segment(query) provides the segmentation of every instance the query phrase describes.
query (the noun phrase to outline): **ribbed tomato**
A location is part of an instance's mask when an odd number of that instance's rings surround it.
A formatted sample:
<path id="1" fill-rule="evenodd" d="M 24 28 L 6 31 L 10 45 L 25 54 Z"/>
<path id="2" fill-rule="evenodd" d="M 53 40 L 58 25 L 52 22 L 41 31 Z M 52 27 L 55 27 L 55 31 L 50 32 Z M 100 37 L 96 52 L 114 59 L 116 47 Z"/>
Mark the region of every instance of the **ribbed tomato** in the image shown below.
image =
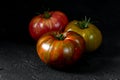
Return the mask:
<path id="1" fill-rule="evenodd" d="M 98 27 L 88 21 L 90 21 L 90 19 L 86 20 L 88 19 L 86 19 L 83 21 L 74 20 L 72 21 L 66 26 L 65 31 L 72 31 L 76 32 L 82 36 L 85 40 L 86 46 L 86 52 L 91 52 L 97 50 L 100 46 L 102 42 L 102 34 L 100 30 L 101 29 L 96 28 Z"/>
<path id="2" fill-rule="evenodd" d="M 48 11 L 50 12 L 46 11 L 48 12 L 44 12 L 44 14 L 40 14 L 32 18 L 32 19 L 29 24 L 29 29 L 30 35 L 34 40 L 38 40 L 40 36 L 41 36 L 47 32 L 52 31 L 62 31 L 66 28 L 65 27 L 68 23 L 68 19 L 66 15 L 61 11 Z"/>
<path id="3" fill-rule="evenodd" d="M 51 66 L 57 67 L 62 68 L 60 67 L 65 67 L 66 65 L 70 65 L 74 64 L 77 60 L 79 60 L 82 54 L 83 52 L 84 54 L 85 46 L 85 42 L 82 36 L 81 36 L 75 32 L 71 31 L 66 32 L 61 33 L 55 32 L 49 32 L 45 34 L 38 40 L 36 48 L 37 50 L 37 52 L 41 60 L 45 63 Z"/>

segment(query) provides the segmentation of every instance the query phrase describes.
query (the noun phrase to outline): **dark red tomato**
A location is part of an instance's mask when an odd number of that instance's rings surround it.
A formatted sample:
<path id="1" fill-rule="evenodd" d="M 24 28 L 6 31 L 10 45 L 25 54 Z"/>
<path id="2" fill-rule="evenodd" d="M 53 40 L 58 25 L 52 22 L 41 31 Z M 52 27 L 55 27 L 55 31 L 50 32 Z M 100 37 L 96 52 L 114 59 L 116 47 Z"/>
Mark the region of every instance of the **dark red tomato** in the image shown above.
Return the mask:
<path id="1" fill-rule="evenodd" d="M 64 15 L 66 14 L 60 11 L 50 11 L 52 12 L 48 11 L 50 12 L 44 12 L 44 14 L 40 14 L 32 18 L 32 19 L 29 24 L 29 30 L 30 34 L 33 39 L 37 40 L 44 34 L 50 31 L 61 31 L 59 32 L 64 31 L 65 26 L 68 24 L 68 19 L 66 15 Z"/>
<path id="2" fill-rule="evenodd" d="M 81 36 L 75 32 L 71 31 L 62 33 L 54 32 L 50 32 L 46 34 L 45 34 L 40 38 L 39 39 L 37 43 L 36 50 L 37 48 L 37 52 L 41 60 L 45 63 L 49 65 L 54 67 L 61 68 L 65 67 L 66 65 L 70 65 L 69 66 L 73 64 L 81 58 L 81 56 L 85 49 L 85 42 L 82 36 Z"/>

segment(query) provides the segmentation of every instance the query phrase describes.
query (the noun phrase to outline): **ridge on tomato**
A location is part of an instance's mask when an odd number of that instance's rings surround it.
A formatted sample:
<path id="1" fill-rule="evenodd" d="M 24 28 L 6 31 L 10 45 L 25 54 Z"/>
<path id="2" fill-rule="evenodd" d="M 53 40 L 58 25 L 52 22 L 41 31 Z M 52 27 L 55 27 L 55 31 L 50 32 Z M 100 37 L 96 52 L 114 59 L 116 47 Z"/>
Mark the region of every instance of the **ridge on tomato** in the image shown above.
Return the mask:
<path id="1" fill-rule="evenodd" d="M 75 62 L 79 60 L 85 49 L 85 42 L 82 36 L 81 37 L 78 33 L 71 31 L 67 31 L 69 32 L 58 33 L 60 32 L 49 32 L 45 34 L 41 37 L 39 39 L 36 46 L 37 53 L 40 58 L 44 63 L 49 65 L 53 67 L 60 68 L 66 67 L 67 65 L 71 65 L 75 63 Z"/>
<path id="2" fill-rule="evenodd" d="M 64 31 L 65 27 L 68 23 L 68 19 L 66 15 L 66 14 L 61 11 L 46 11 L 42 14 L 40 14 L 36 16 L 34 16 L 31 20 L 29 24 L 29 31 L 30 35 L 33 39 L 37 41 L 42 35 L 50 31 L 61 31 L 59 32 Z"/>
<path id="3" fill-rule="evenodd" d="M 97 26 L 95 26 L 95 24 L 90 23 L 90 17 L 87 21 L 87 19 L 85 16 L 85 20 L 82 21 L 74 20 L 69 23 L 68 24 L 65 29 L 65 31 L 72 31 L 76 32 L 81 35 L 84 39 L 86 44 L 86 52 L 89 52 L 87 53 L 97 50 L 99 48 L 102 42 L 102 34 L 100 30 L 100 29 L 97 28 Z"/>

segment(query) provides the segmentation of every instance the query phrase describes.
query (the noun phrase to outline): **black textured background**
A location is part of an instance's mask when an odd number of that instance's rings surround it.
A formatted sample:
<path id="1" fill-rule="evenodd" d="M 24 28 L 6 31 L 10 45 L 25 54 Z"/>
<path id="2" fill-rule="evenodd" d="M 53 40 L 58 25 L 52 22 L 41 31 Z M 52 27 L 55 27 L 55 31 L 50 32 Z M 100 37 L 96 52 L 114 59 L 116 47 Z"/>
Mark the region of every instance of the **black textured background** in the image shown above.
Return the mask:
<path id="1" fill-rule="evenodd" d="M 0 69 L 0 80 L 120 80 L 120 34 L 120 27 L 119 23 L 120 13 L 120 5 L 119 1 L 111 0 L 35 0 L 29 1 L 17 0 L 16 2 L 6 1 L 1 2 L 2 6 L 0 8 L 1 9 L 0 16 Z M 57 70 L 49 67 L 43 63 L 41 61 L 38 57 L 36 53 L 35 46 L 35 42 L 30 38 L 28 30 L 28 26 L 29 22 L 33 16 L 38 15 L 35 13 L 43 13 L 43 11 L 48 9 L 53 10 L 60 10 L 64 12 L 68 15 L 69 20 L 85 18 L 83 17 L 86 16 L 91 17 L 93 21 L 97 21 L 95 23 L 102 32 L 103 36 L 103 42 L 100 48 L 95 52 L 88 55 L 83 56 L 78 65 L 74 66 L 72 69 L 66 70 Z"/>

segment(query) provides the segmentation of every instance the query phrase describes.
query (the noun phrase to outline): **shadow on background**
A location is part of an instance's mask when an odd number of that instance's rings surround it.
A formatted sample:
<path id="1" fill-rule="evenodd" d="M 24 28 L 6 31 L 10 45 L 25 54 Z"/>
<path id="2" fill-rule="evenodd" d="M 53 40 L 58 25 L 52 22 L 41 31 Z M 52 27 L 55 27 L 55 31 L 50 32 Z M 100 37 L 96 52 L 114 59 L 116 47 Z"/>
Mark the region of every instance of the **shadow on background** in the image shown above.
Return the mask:
<path id="1" fill-rule="evenodd" d="M 103 43 L 99 49 L 91 53 L 84 53 L 81 59 L 76 63 L 72 66 L 67 66 L 69 67 L 58 69 L 60 68 L 51 68 L 53 69 L 64 72 L 68 73 L 83 74 L 91 74 L 103 72 L 106 73 L 108 72 L 109 73 L 112 71 L 110 70 L 114 70 L 115 65 L 113 65 L 116 60 L 116 57 L 117 59 L 120 55 L 119 46 L 118 47 L 116 42 L 116 44 L 111 44 L 107 43 L 109 44 L 103 42 Z M 120 67 L 118 66 L 120 66 L 119 63 L 119 61 L 116 66 Z"/>

